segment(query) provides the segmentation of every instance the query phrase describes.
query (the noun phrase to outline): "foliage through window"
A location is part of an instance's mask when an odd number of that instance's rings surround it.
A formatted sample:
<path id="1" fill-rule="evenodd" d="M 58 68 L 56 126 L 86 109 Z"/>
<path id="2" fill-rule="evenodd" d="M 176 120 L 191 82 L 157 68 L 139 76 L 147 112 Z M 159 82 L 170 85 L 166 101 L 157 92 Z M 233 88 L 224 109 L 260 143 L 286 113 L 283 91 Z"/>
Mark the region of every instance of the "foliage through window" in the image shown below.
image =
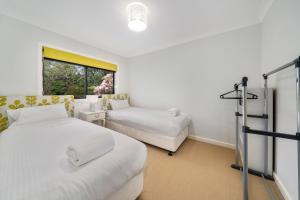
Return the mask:
<path id="1" fill-rule="evenodd" d="M 86 95 L 96 95 L 100 96 L 103 94 L 114 94 L 114 72 L 107 70 L 74 64 L 61 61 L 44 58 L 43 61 L 43 95 L 73 95 L 77 98 L 85 98 Z"/>

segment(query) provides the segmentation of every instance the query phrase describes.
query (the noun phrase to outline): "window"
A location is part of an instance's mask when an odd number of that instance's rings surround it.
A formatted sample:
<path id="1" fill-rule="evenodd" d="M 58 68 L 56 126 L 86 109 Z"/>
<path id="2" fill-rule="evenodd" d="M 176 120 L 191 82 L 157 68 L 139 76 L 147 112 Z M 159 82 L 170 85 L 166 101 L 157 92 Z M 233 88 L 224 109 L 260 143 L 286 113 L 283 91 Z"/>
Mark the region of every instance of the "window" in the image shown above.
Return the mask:
<path id="1" fill-rule="evenodd" d="M 77 98 L 85 98 L 86 95 L 98 95 L 100 98 L 102 94 L 114 94 L 114 78 L 115 72 L 113 71 L 77 64 L 67 62 L 43 57 L 43 95 L 73 95 Z"/>

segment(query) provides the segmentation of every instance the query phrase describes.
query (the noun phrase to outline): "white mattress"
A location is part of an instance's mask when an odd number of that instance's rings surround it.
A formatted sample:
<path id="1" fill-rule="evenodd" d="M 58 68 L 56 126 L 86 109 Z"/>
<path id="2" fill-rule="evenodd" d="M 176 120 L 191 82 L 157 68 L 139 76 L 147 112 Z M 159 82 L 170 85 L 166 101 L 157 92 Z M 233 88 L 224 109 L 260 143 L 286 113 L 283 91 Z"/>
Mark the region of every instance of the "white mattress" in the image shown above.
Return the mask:
<path id="1" fill-rule="evenodd" d="M 124 135 L 81 120 L 69 118 L 25 125 L 14 125 L 5 131 L 0 136 L 0 199 L 11 200 L 19 199 L 42 200 L 101 200 L 106 198 L 118 190 L 131 179 L 142 172 L 146 161 L 147 153 L 146 147 L 141 143 Z M 89 163 L 78 168 L 73 167 L 66 159 L 65 152 L 67 146 L 80 140 L 84 137 L 88 137 L 106 131 L 112 132 L 115 140 L 115 146 L 113 151 Z"/>
<path id="2" fill-rule="evenodd" d="M 114 110 L 108 111 L 108 120 L 138 129 L 152 133 L 158 133 L 163 134 L 167 136 L 176 137 L 183 129 L 187 127 L 190 122 L 190 117 L 184 113 L 180 113 L 180 115 L 175 117 L 170 115 L 166 110 L 147 109 L 143 108 L 134 107 L 131 107 L 118 110 Z"/>

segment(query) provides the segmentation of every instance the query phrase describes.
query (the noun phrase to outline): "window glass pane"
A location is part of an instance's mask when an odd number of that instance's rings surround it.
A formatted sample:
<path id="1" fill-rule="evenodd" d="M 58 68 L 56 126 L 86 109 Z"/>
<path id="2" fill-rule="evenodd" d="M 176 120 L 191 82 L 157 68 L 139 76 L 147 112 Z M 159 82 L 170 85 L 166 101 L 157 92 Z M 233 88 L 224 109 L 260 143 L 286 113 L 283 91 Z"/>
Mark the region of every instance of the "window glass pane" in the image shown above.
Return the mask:
<path id="1" fill-rule="evenodd" d="M 101 69 L 93 68 L 87 68 L 87 86 L 88 86 L 87 90 L 87 94 L 90 95 L 96 95 L 100 96 L 103 94 L 110 94 L 114 93 L 114 87 L 113 83 L 114 83 L 113 77 L 114 79 L 113 72 L 111 71 Z"/>
<path id="2" fill-rule="evenodd" d="M 73 95 L 77 98 L 85 98 L 85 67 L 73 64 L 57 61 L 50 60 L 45 58 L 43 61 L 44 70 L 43 74 L 43 87 L 44 95 Z"/>

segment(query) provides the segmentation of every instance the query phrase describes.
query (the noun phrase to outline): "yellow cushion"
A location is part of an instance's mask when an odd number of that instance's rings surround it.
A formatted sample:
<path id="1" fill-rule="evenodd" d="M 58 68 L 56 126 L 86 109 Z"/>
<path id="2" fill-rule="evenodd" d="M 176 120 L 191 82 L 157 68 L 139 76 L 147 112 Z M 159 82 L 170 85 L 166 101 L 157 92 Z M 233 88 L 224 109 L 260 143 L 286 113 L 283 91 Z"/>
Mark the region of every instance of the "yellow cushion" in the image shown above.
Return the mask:
<path id="1" fill-rule="evenodd" d="M 128 101 L 130 100 L 129 95 L 126 93 L 122 93 L 124 94 L 112 94 L 102 95 L 103 106 L 107 108 L 107 110 L 111 110 L 112 109 L 109 101 L 110 99 L 119 100 L 124 100 L 128 99 Z"/>

